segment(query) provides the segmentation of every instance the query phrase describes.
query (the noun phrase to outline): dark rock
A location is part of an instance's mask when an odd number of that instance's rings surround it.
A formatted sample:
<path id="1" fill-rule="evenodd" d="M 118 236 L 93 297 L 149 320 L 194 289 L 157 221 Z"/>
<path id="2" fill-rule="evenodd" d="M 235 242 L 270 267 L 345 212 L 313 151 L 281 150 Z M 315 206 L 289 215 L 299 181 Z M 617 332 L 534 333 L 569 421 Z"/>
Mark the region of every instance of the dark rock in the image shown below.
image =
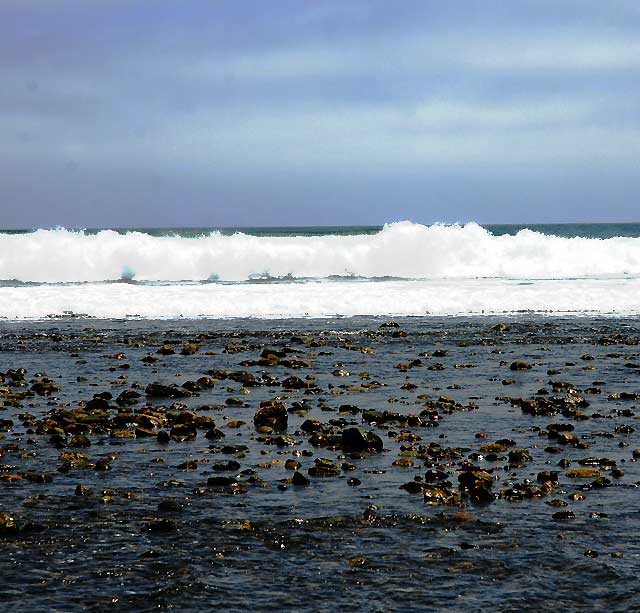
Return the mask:
<path id="1" fill-rule="evenodd" d="M 313 477 L 332 477 L 339 476 L 341 473 L 340 468 L 330 460 L 322 458 L 317 458 L 315 461 L 315 465 L 309 468 L 308 471 L 309 475 Z"/>
<path id="2" fill-rule="evenodd" d="M 342 442 L 343 448 L 347 451 L 356 451 L 373 450 L 379 453 L 383 448 L 383 442 L 381 438 L 373 432 L 364 430 L 360 428 L 353 427 L 345 429 L 342 433 Z"/>
<path id="3" fill-rule="evenodd" d="M 262 427 L 270 428 L 274 431 L 281 431 L 286 429 L 288 424 L 288 414 L 283 404 L 274 400 L 270 401 L 261 402 L 261 408 L 254 414 L 254 423 L 257 428 Z"/>
<path id="4" fill-rule="evenodd" d="M 193 396 L 194 394 L 188 390 L 185 389 L 174 384 L 170 385 L 164 385 L 157 383 L 150 383 L 145 389 L 146 395 L 152 398 L 184 398 Z"/>
<path id="5" fill-rule="evenodd" d="M 19 531 L 18 526 L 14 518 L 8 513 L 4 512 L 0 512 L 0 536 L 8 536 L 17 534 Z"/>
<path id="6" fill-rule="evenodd" d="M 508 457 L 509 463 L 513 465 L 522 465 L 529 461 L 532 461 L 532 456 L 528 451 L 521 449 L 514 449 L 508 452 Z"/>
<path id="7" fill-rule="evenodd" d="M 176 527 L 175 523 L 168 519 L 155 519 L 147 522 L 146 529 L 150 532 L 154 532 L 158 533 L 175 531 Z"/>
<path id="8" fill-rule="evenodd" d="M 209 477 L 207 481 L 207 486 L 220 487 L 224 487 L 231 486 L 237 484 L 237 479 L 233 477 L 223 476 L 216 476 L 214 477 Z"/>
<path id="9" fill-rule="evenodd" d="M 220 430 L 215 428 L 208 430 L 205 435 L 205 437 L 209 440 L 218 440 L 224 438 L 225 438 L 225 434 Z"/>
<path id="10" fill-rule="evenodd" d="M 229 460 L 227 461 L 219 462 L 212 465 L 211 469 L 216 472 L 232 471 L 236 471 L 240 469 L 241 465 L 237 461 L 233 460 Z"/>
<path id="11" fill-rule="evenodd" d="M 298 486 L 308 486 L 310 483 L 309 479 L 305 477 L 301 472 L 295 471 L 292 477 L 292 484 Z"/>
<path id="12" fill-rule="evenodd" d="M 561 511 L 553 513 L 552 518 L 553 520 L 560 521 L 575 519 L 575 515 L 573 511 Z"/>

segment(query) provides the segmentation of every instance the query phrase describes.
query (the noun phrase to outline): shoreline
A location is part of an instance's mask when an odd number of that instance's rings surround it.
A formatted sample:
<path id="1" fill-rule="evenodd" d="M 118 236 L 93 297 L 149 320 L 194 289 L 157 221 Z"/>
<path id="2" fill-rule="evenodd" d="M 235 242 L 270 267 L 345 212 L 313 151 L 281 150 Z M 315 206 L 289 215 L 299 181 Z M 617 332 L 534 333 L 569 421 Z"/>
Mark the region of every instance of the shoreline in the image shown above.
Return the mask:
<path id="1" fill-rule="evenodd" d="M 4 549 L 2 598 L 8 603 L 30 602 L 26 609 L 101 610 L 114 600 L 142 611 L 165 606 L 199 610 L 225 602 L 229 610 L 315 610 L 314 602 L 332 592 L 330 608 L 355 609 L 365 598 L 372 607 L 446 610 L 457 593 L 456 607 L 508 609 L 560 606 L 569 611 L 599 610 L 604 592 L 616 611 L 638 604 L 631 585 L 640 539 L 636 532 L 640 442 L 635 426 L 640 390 L 640 322 L 637 318 L 521 317 L 364 318 L 257 320 L 64 320 L 0 323 L 0 389 L 2 436 L 0 443 L 0 544 Z"/>

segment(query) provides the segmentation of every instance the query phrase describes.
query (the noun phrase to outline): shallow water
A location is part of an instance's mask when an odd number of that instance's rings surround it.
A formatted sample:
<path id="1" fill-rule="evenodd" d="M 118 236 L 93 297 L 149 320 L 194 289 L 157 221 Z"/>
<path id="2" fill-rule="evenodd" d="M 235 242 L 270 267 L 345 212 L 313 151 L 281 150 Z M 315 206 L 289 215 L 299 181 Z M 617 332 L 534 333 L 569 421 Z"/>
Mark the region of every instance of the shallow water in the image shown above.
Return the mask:
<path id="1" fill-rule="evenodd" d="M 43 372 L 61 388 L 50 395 L 25 398 L 12 407 L 5 396 L 0 418 L 14 421 L 0 442 L 0 475 L 50 474 L 52 483 L 0 481 L 0 511 L 14 516 L 21 531 L 0 536 L 0 599 L 21 610 L 208 609 L 278 611 L 442 610 L 515 611 L 560 607 L 566 611 L 627 611 L 640 607 L 640 595 L 635 576 L 640 558 L 638 500 L 640 472 L 631 452 L 640 446 L 635 417 L 637 400 L 608 400 L 609 393 L 640 392 L 640 370 L 627 366 L 640 363 L 640 323 L 637 319 L 533 318 L 409 318 L 397 321 L 407 337 L 394 337 L 395 328 L 378 328 L 383 319 L 179 321 L 66 321 L 2 324 L 0 328 L 0 372 L 26 367 L 26 391 Z M 18 415 L 28 413 L 39 423 L 51 409 L 77 407 L 100 392 L 111 391 L 110 415 L 117 415 L 115 398 L 122 390 L 154 382 L 183 384 L 213 369 L 269 373 L 280 378 L 313 374 L 322 394 L 309 394 L 277 385 L 249 387 L 243 395 L 240 383 L 225 379 L 196 396 L 178 400 L 141 398 L 131 409 L 182 403 L 195 414 L 212 417 L 226 438 L 211 442 L 200 429 L 195 440 L 162 444 L 151 438 L 113 439 L 108 432 L 89 435 L 91 447 L 59 449 Z M 546 470 L 559 471 L 558 488 L 547 496 L 514 502 L 501 498 L 480 506 L 463 497 L 465 508 L 426 505 L 422 496 L 398 488 L 430 468 L 413 455 L 414 467 L 394 466 L 403 445 L 407 452 L 432 443 L 459 449 L 459 457 L 440 463 L 457 489 L 458 466 L 483 445 L 507 437 L 533 456 L 523 467 L 510 465 L 504 452 L 496 462 L 474 456 L 468 462 L 492 472 L 496 493 Z M 310 417 L 342 427 L 357 425 L 381 435 L 385 451 L 346 459 L 343 450 L 314 447 L 299 426 Z M 583 418 L 529 415 L 498 397 L 531 398 L 551 380 L 570 382 L 589 403 Z M 362 413 L 339 412 L 340 405 L 410 414 L 425 410 L 426 394 L 434 401 L 445 394 L 458 404 L 450 412 L 440 408 L 437 428 L 362 424 Z M 261 401 L 279 396 L 287 408 L 301 400 L 309 410 L 304 415 L 290 412 L 287 432 L 297 444 L 281 447 L 271 443 L 275 435 L 257 433 L 252 420 Z M 284 460 L 296 458 L 304 475 L 318 457 L 356 465 L 333 478 L 312 478 L 309 488 L 288 485 Z M 601 468 L 609 487 L 585 489 L 592 480 L 569 479 L 565 472 L 587 457 L 607 457 L 626 473 L 617 479 Z M 239 362 L 258 359 L 263 348 L 286 346 L 301 352 L 290 355 L 310 362 L 310 368 L 241 366 Z M 60 473 L 60 452 L 83 451 L 94 462 L 106 453 L 118 453 L 107 472 L 79 467 Z M 571 423 L 584 448 L 560 445 L 539 433 L 552 423 Z M 234 474 L 244 486 L 235 491 L 207 486 L 208 477 Z M 188 340 L 200 346 L 194 355 L 158 355 L 160 345 L 173 343 L 177 351 Z M 214 463 L 236 459 L 241 468 L 217 474 Z M 526 360 L 533 368 L 515 372 L 508 367 L 515 360 Z M 396 440 L 400 431 L 422 437 L 413 444 Z M 424 364 L 404 371 L 393 366 L 419 358 Z M 554 521 L 554 512 L 573 510 L 575 519 Z M 224 445 L 246 445 L 246 452 L 222 453 Z M 93 496 L 76 496 L 78 483 L 93 489 Z M 177 469 L 186 460 L 198 460 L 195 470 Z M 506 332 L 491 329 L 498 320 L 511 326 Z M 243 406 L 226 406 L 227 398 L 241 398 Z M 358 386 L 375 381 L 385 385 L 369 390 Z M 148 354 L 160 359 L 152 365 L 141 362 Z M 567 499 L 574 492 L 586 494 L 584 501 Z M 569 469 L 556 466 L 562 458 L 572 461 Z M 566 501 L 567 507 L 548 506 L 550 500 Z M 174 500 L 174 511 L 157 504 Z M 351 373 L 334 377 L 336 367 Z M 361 485 L 346 484 L 354 476 Z M 600 394 L 584 392 L 598 386 Z"/>

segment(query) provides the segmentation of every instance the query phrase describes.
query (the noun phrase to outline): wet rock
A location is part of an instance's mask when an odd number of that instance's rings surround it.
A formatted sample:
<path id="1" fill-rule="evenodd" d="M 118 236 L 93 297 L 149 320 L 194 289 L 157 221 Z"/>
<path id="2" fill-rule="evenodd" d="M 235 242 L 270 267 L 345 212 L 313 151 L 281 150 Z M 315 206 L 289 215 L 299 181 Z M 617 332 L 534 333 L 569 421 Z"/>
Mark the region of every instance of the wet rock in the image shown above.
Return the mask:
<path id="1" fill-rule="evenodd" d="M 557 483 L 559 474 L 558 471 L 542 471 L 537 474 L 537 480 L 539 483 L 543 483 L 547 481 L 554 482 L 552 483 Z"/>
<path id="2" fill-rule="evenodd" d="M 19 531 L 18 526 L 13 516 L 8 513 L 4 512 L 0 512 L 0 536 L 7 536 L 16 535 Z"/>
<path id="3" fill-rule="evenodd" d="M 512 362 L 509 368 L 513 371 L 519 371 L 528 370 L 532 368 L 532 366 L 528 363 L 524 361 L 520 360 L 515 360 L 517 361 Z"/>
<path id="4" fill-rule="evenodd" d="M 205 437 L 209 440 L 219 440 L 223 438 L 225 438 L 225 434 L 220 430 L 215 428 L 212 428 L 206 432 Z"/>
<path id="5" fill-rule="evenodd" d="M 423 489 L 423 497 L 425 504 L 436 506 L 440 505 L 457 507 L 460 508 L 464 507 L 461 497 L 456 493 L 447 488 L 430 485 L 425 485 Z"/>
<path id="6" fill-rule="evenodd" d="M 197 436 L 197 429 L 193 424 L 187 423 L 185 424 L 177 424 L 171 427 L 169 434 L 171 438 L 177 442 L 182 442 L 195 439 Z M 158 433 L 158 437 L 161 435 Z"/>
<path id="7" fill-rule="evenodd" d="M 158 511 L 163 512 L 176 513 L 182 511 L 184 506 L 179 500 L 173 499 L 167 499 L 160 502 L 157 507 Z"/>
<path id="8" fill-rule="evenodd" d="M 85 448 L 91 446 L 91 441 L 86 435 L 82 434 L 75 434 L 71 439 L 68 444 L 69 447 L 78 448 Z"/>
<path id="9" fill-rule="evenodd" d="M 145 389 L 146 395 L 152 398 L 186 398 L 195 395 L 191 392 L 175 384 L 169 385 L 164 385 L 157 383 L 150 383 Z"/>
<path id="10" fill-rule="evenodd" d="M 139 392 L 129 389 L 131 390 L 125 390 L 119 394 L 116 399 L 116 403 L 121 406 L 130 406 L 136 404 L 142 396 Z"/>
<path id="11" fill-rule="evenodd" d="M 156 436 L 156 432 L 153 430 L 145 428 L 139 427 L 137 427 L 134 431 L 136 438 L 140 438 L 151 437 Z"/>
<path id="12" fill-rule="evenodd" d="M 349 567 L 353 569 L 367 567 L 371 565 L 371 561 L 367 558 L 363 556 L 355 556 L 357 557 L 350 558 L 347 562 Z"/>
<path id="13" fill-rule="evenodd" d="M 283 403 L 273 400 L 261 402 L 261 406 L 255 414 L 253 420 L 256 427 L 264 427 L 269 428 L 274 431 L 281 431 L 286 429 L 288 424 L 288 414 Z"/>
<path id="14" fill-rule="evenodd" d="M 241 466 L 237 461 L 233 460 L 229 460 L 222 462 L 215 463 L 210 467 L 214 472 L 235 471 L 239 470 Z"/>
<path id="15" fill-rule="evenodd" d="M 49 379 L 44 378 L 40 381 L 37 381 L 31 386 L 31 390 L 37 394 L 43 396 L 47 396 L 55 392 L 60 391 L 60 387 Z"/>
<path id="16" fill-rule="evenodd" d="M 403 489 L 411 494 L 416 494 L 424 491 L 425 487 L 424 483 L 415 480 L 406 483 L 400 486 L 399 489 Z"/>
<path id="17" fill-rule="evenodd" d="M 286 389 L 310 389 L 318 387 L 313 380 L 305 381 L 296 376 L 292 376 L 285 379 L 282 383 L 282 387 Z"/>
<path id="18" fill-rule="evenodd" d="M 552 518 L 553 520 L 558 521 L 565 521 L 573 519 L 576 517 L 574 512 L 572 511 L 560 511 L 553 513 Z"/>
<path id="19" fill-rule="evenodd" d="M 223 476 L 216 476 L 214 477 L 209 477 L 207 481 L 207 486 L 220 487 L 226 487 L 231 486 L 237 484 L 237 480 L 235 477 Z"/>
<path id="20" fill-rule="evenodd" d="M 78 484 L 75 489 L 75 496 L 89 497 L 93 496 L 94 492 L 93 489 L 90 488 L 80 484 Z"/>
<path id="21" fill-rule="evenodd" d="M 315 465 L 309 468 L 308 471 L 309 475 L 313 477 L 318 477 L 322 478 L 339 476 L 341 472 L 340 468 L 332 461 L 324 458 L 317 458 L 315 461 Z"/>
<path id="22" fill-rule="evenodd" d="M 63 468 L 69 469 L 72 468 L 94 468 L 94 463 L 90 462 L 88 454 L 75 452 L 63 452 L 58 456 Z"/>
<path id="23" fill-rule="evenodd" d="M 186 356 L 195 354 L 199 349 L 198 345 L 191 343 L 185 343 L 181 349 L 180 354 Z"/>
<path id="24" fill-rule="evenodd" d="M 310 483 L 309 479 L 307 478 L 301 473 L 296 470 L 293 475 L 291 481 L 293 485 L 298 486 L 308 486 Z M 326 476 L 324 475 L 311 475 L 313 476 Z M 311 468 L 309 473 L 311 474 Z"/>
<path id="25" fill-rule="evenodd" d="M 94 469 L 97 471 L 105 472 L 111 470 L 111 464 L 108 458 L 101 458 L 96 461 Z"/>
<path id="26" fill-rule="evenodd" d="M 370 450 L 378 452 L 382 451 L 383 447 L 383 442 L 381 438 L 373 432 L 364 430 L 360 428 L 353 427 L 345 429 L 342 433 L 342 446 L 347 451 L 361 451 Z"/>
<path id="27" fill-rule="evenodd" d="M 176 530 L 176 524 L 172 520 L 166 519 L 153 519 L 146 524 L 146 530 L 150 532 L 159 533 L 172 532 Z"/>
<path id="28" fill-rule="evenodd" d="M 531 455 L 527 450 L 521 449 L 514 449 L 508 452 L 508 457 L 509 463 L 513 465 L 520 466 L 525 464 L 533 459 Z"/>
<path id="29" fill-rule="evenodd" d="M 581 479 L 600 477 L 600 472 L 598 469 L 586 468 L 582 468 L 578 469 L 574 469 L 567 471 L 566 476 L 570 478 Z"/>

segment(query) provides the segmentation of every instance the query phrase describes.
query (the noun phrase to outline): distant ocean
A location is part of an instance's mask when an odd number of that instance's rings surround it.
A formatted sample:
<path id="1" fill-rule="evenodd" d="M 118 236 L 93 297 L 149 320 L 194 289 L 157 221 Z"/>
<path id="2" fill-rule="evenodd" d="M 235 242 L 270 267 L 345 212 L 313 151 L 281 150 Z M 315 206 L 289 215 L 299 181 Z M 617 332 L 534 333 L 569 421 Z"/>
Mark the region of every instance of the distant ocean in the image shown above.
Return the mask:
<path id="1" fill-rule="evenodd" d="M 0 317 L 8 320 L 79 316 L 105 318 L 286 318 L 290 317 L 472 315 L 531 313 L 593 315 L 632 315 L 640 313 L 640 224 L 477 225 L 422 225 L 404 221 L 380 226 L 344 227 L 106 229 L 0 230 Z"/>

